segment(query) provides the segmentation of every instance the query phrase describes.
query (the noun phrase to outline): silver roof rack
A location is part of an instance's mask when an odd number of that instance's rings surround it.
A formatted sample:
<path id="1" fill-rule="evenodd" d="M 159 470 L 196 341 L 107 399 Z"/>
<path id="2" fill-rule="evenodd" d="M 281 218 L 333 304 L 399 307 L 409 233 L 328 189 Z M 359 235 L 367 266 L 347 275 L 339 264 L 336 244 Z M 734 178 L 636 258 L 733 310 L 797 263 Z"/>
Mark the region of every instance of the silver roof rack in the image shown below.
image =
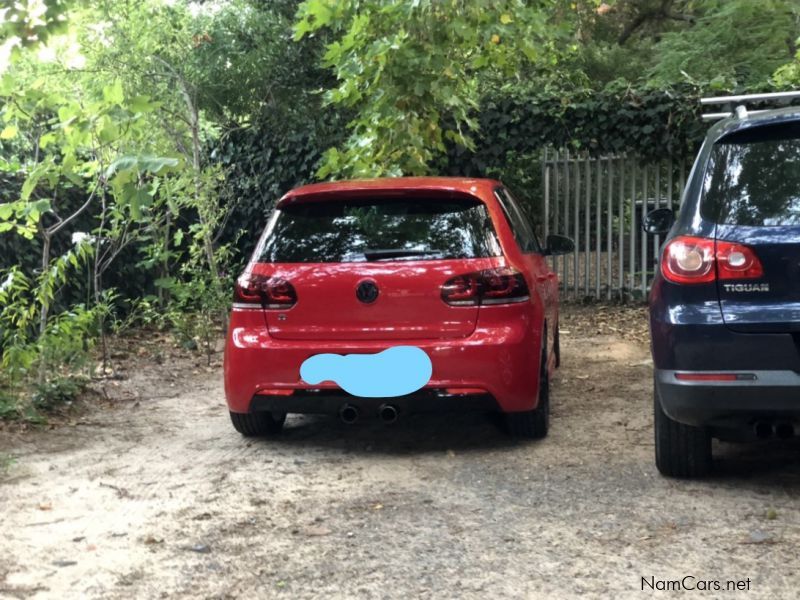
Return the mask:
<path id="1" fill-rule="evenodd" d="M 787 104 L 796 99 L 800 99 L 800 91 L 791 91 L 789 92 L 778 92 L 759 94 L 738 95 L 702 98 L 700 101 L 702 106 L 713 105 L 725 105 L 729 112 L 724 112 L 706 113 L 701 116 L 704 121 L 717 120 L 726 118 L 736 115 L 739 119 L 747 118 L 747 116 L 767 112 L 764 110 L 747 111 L 745 103 L 764 103 Z"/>

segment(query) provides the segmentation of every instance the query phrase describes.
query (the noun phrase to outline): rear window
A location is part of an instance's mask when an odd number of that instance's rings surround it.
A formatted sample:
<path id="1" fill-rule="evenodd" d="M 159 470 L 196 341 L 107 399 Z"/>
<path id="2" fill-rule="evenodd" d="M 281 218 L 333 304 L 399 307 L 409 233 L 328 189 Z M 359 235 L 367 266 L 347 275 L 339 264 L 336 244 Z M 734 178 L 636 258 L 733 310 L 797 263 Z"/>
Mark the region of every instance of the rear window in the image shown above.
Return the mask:
<path id="1" fill-rule="evenodd" d="M 261 250 L 259 261 L 279 263 L 330 262 L 352 262 L 473 258 L 499 256 L 501 252 L 487 209 L 480 201 L 473 199 L 400 198 L 384 199 L 359 199 L 301 203 L 278 210 Z"/>
<path id="2" fill-rule="evenodd" d="M 703 208 L 704 216 L 719 223 L 752 226 L 800 225 L 800 123 L 792 123 L 761 127 L 728 136 L 713 146 L 704 182 L 704 195 Z"/>

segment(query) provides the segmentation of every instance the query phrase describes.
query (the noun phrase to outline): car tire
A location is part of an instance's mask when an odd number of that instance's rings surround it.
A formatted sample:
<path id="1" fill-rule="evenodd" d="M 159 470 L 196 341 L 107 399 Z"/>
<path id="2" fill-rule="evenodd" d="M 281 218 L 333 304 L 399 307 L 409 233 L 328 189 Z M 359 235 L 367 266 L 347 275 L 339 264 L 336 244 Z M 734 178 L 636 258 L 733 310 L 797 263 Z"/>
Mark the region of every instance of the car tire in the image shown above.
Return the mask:
<path id="1" fill-rule="evenodd" d="M 286 418 L 285 414 L 278 416 L 270 412 L 262 411 L 264 412 L 246 413 L 238 413 L 230 412 L 230 417 L 233 425 L 237 432 L 247 437 L 273 435 L 279 433 L 282 429 Z"/>
<path id="2" fill-rule="evenodd" d="M 547 356 L 546 347 L 542 352 L 540 367 L 539 401 L 536 409 L 529 411 L 507 413 L 506 420 L 508 430 L 512 437 L 528 439 L 541 439 L 547 436 L 549 425 L 549 373 L 547 367 Z"/>
<path id="3" fill-rule="evenodd" d="M 655 453 L 656 466 L 661 474 L 669 477 L 682 478 L 693 478 L 706 476 L 711 472 L 712 464 L 711 436 L 705 428 L 687 425 L 673 420 L 663 410 L 657 388 L 654 382 L 654 419 Z"/>

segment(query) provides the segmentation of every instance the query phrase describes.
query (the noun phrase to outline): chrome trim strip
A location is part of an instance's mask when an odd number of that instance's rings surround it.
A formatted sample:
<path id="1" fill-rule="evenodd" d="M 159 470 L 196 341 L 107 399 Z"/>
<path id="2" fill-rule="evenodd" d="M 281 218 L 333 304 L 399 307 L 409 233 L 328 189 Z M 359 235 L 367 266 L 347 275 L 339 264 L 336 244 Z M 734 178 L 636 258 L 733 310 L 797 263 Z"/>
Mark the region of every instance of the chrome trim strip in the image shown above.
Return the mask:
<path id="1" fill-rule="evenodd" d="M 513 298 L 509 299 L 481 300 L 481 306 L 490 305 L 497 305 L 526 302 L 530 299 L 530 295 Z"/>
<path id="2" fill-rule="evenodd" d="M 237 310 L 259 311 L 263 310 L 262 306 L 260 305 L 244 303 L 232 303 L 232 309 Z"/>

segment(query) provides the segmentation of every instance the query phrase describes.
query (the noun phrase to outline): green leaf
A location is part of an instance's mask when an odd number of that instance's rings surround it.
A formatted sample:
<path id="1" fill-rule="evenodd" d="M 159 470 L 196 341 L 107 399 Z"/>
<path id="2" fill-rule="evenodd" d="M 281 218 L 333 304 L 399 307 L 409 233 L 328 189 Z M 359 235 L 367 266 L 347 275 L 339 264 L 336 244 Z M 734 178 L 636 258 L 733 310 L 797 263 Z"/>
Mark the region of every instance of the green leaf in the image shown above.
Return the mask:
<path id="1" fill-rule="evenodd" d="M 28 206 L 34 209 L 40 213 L 44 213 L 51 210 L 51 205 L 50 200 L 45 198 L 46 199 L 40 199 L 30 203 Z"/>
<path id="2" fill-rule="evenodd" d="M 119 104 L 121 105 L 124 99 L 124 92 L 121 79 L 117 79 L 112 85 L 103 88 L 103 96 L 105 101 L 111 104 Z"/>
<path id="3" fill-rule="evenodd" d="M 122 173 L 135 170 L 157 174 L 165 170 L 178 166 L 179 160 L 175 158 L 148 156 L 122 156 L 113 161 L 109 166 L 106 172 L 106 177 L 109 178 L 118 173 Z"/>
<path id="4" fill-rule="evenodd" d="M 144 156 L 139 159 L 140 170 L 156 174 L 157 174 L 168 168 L 176 167 L 179 163 L 179 160 L 175 158 Z"/>
<path id="5" fill-rule="evenodd" d="M 50 132 L 40 136 L 39 141 L 39 148 L 43 150 L 46 148 L 57 139 L 56 133 Z"/>
<path id="6" fill-rule="evenodd" d="M 145 95 L 140 95 L 132 98 L 129 103 L 129 107 L 131 111 L 137 113 L 141 113 L 150 112 L 155 106 L 155 104 L 150 102 L 150 97 Z"/>
<path id="7" fill-rule="evenodd" d="M 43 161 L 36 166 L 30 173 L 24 182 L 21 188 L 20 196 L 22 200 L 28 200 L 42 177 L 48 175 L 48 170 L 52 167 L 52 163 Z"/>
<path id="8" fill-rule="evenodd" d="M 165 277 L 161 278 L 154 279 L 154 285 L 159 288 L 168 290 L 174 288 L 176 284 L 176 279 L 172 277 Z"/>
<path id="9" fill-rule="evenodd" d="M 138 163 L 137 157 L 133 156 L 122 156 L 111 163 L 107 169 L 105 174 L 106 178 L 112 177 L 115 173 L 128 171 L 137 167 Z"/>
<path id="10" fill-rule="evenodd" d="M 17 135 L 18 130 L 15 125 L 9 124 L 0 132 L 0 138 L 5 140 L 12 139 Z"/>
<path id="11" fill-rule="evenodd" d="M 23 215 L 29 224 L 35 224 L 39 222 L 41 215 L 51 209 L 50 201 L 47 199 L 41 199 L 27 204 L 23 211 Z"/>

